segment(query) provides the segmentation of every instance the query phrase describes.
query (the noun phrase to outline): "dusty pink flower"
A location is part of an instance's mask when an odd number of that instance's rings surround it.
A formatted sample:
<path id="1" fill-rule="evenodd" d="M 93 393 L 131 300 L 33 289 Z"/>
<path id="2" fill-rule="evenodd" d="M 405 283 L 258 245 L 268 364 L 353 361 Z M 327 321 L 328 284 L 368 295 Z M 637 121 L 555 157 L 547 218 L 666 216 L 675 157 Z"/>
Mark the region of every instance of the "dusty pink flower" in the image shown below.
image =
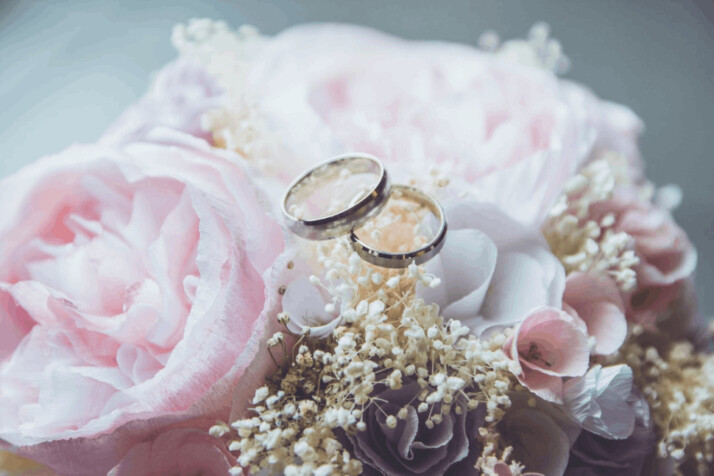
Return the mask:
<path id="1" fill-rule="evenodd" d="M 595 338 L 596 342 L 593 354 L 607 355 L 616 351 L 624 342 L 627 332 L 627 324 L 624 312 L 624 306 L 619 289 L 612 279 L 605 275 L 593 273 L 573 273 L 568 276 L 563 297 L 564 308 L 572 315 L 584 322 L 588 335 Z"/>
<path id="2" fill-rule="evenodd" d="M 258 387 L 263 374 L 255 368 L 242 380 L 265 337 L 267 317 L 279 306 L 278 284 L 271 282 L 269 269 L 283 249 L 282 229 L 265 215 L 241 168 L 209 148 L 202 140 L 174 133 L 161 136 L 161 143 L 128 144 L 121 151 L 101 146 L 77 146 L 33 164 L 0 183 L 0 323 L 0 438 L 12 444 L 20 453 L 48 465 L 63 474 L 106 474 L 123 452 L 161 425 L 195 416 L 228 417 L 234 385 Z"/>
<path id="3" fill-rule="evenodd" d="M 207 427 L 193 427 L 182 425 L 177 425 L 135 445 L 108 474 L 108 476 L 159 476 L 163 475 L 180 476 L 206 475 L 211 476 L 228 476 L 230 468 L 236 464 L 235 458 L 227 449 L 224 441 L 209 435 Z"/>
<path id="4" fill-rule="evenodd" d="M 589 356 L 589 349 L 586 335 L 573 317 L 564 311 L 554 308 L 541 308 L 533 311 L 516 327 L 514 335 L 509 338 L 504 345 L 504 351 L 517 365 L 519 381 L 537 395 L 548 401 L 561 403 L 563 398 L 563 377 L 574 377 L 583 375 L 588 370 Z"/>
<path id="5" fill-rule="evenodd" d="M 627 295 L 627 313 L 629 318 L 641 323 L 652 323 L 658 314 L 665 310 L 674 299 L 678 297 L 683 281 L 691 276 L 696 266 L 697 256 L 696 251 L 682 229 L 677 226 L 668 211 L 640 198 L 636 187 L 621 187 L 616 189 L 613 199 L 592 205 L 591 213 L 595 219 L 612 213 L 615 218 L 614 231 L 625 232 L 634 239 L 634 249 L 641 262 L 636 270 L 637 274 L 638 286 L 636 291 Z"/>
<path id="6" fill-rule="evenodd" d="M 554 198 L 561 192 L 563 183 L 598 150 L 618 150 L 636 156 L 636 136 L 642 124 L 627 108 L 599 101 L 581 86 L 562 81 L 549 71 L 519 65 L 495 55 L 487 54 L 468 46 L 436 42 L 409 42 L 364 28 L 342 25 L 313 25 L 292 28 L 270 40 L 249 66 L 247 94 L 293 156 L 284 166 L 299 173 L 306 165 L 347 150 L 361 150 L 406 167 L 408 175 L 419 176 L 436 165 L 454 181 L 462 179 L 473 184 L 474 192 L 480 200 L 496 203 L 521 222 L 538 223 Z"/>

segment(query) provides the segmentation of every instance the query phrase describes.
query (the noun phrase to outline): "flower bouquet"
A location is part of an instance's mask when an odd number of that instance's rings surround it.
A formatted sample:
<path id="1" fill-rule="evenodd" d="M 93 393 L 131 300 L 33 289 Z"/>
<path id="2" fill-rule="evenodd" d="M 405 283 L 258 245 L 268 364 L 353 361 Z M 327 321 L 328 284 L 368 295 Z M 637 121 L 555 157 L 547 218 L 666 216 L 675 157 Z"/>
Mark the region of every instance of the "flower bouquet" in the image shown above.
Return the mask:
<path id="1" fill-rule="evenodd" d="M 408 42 L 362 28 L 340 25 L 299 26 L 269 38 L 246 26 L 234 32 L 222 22 L 195 20 L 176 27 L 172 38 L 180 57 L 158 73 L 149 92 L 130 108 L 92 145 L 77 145 L 22 169 L 0 185 L 0 469 L 7 474 L 116 475 L 361 474 L 404 475 L 709 475 L 714 464 L 714 363 L 705 322 L 697 316 L 692 279 L 697 253 L 669 213 L 681 199 L 677 187 L 656 188 L 645 179 L 637 142 L 643 124 L 628 108 L 601 100 L 581 86 L 560 78 L 569 62 L 545 25 L 536 25 L 525 40 L 501 42 L 494 33 L 483 34 L 479 48 L 436 42 Z M 333 187 L 316 199 L 302 189 L 321 180 Z M 353 183 L 367 171 L 380 178 L 376 186 Z M 316 220 L 308 217 L 308 205 L 323 209 Z"/>

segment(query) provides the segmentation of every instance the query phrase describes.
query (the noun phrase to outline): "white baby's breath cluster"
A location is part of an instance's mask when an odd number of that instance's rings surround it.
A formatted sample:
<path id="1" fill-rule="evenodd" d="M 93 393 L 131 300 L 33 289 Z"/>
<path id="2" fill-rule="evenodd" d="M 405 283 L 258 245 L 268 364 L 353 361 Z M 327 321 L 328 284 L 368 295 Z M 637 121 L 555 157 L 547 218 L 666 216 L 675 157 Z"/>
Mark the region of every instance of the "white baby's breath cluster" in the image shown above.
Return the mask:
<path id="1" fill-rule="evenodd" d="M 175 26 L 172 35 L 172 43 L 182 57 L 200 64 L 205 67 L 207 71 L 232 98 L 241 98 L 244 94 L 248 64 L 266 42 L 255 27 L 244 25 L 234 31 L 225 22 L 208 19 L 192 19 L 186 24 L 179 24 Z"/>
<path id="2" fill-rule="evenodd" d="M 249 159 L 263 172 L 270 172 L 269 167 L 270 161 L 265 158 L 273 154 L 278 142 L 265 124 L 264 120 L 246 87 L 248 64 L 261 49 L 265 41 L 256 28 L 245 25 L 233 31 L 224 21 L 216 21 L 208 19 L 192 19 L 186 24 L 180 24 L 175 27 L 172 36 L 172 43 L 182 57 L 201 64 L 226 92 L 225 106 L 206 112 L 201 119 L 203 129 L 212 133 L 215 146 L 235 151 L 244 158 Z"/>
<path id="3" fill-rule="evenodd" d="M 439 286 L 439 280 L 414 264 L 403 270 L 389 270 L 373 266 L 360 259 L 345 238 L 316 246 L 317 261 L 325 268 L 324 278 L 310 277 L 313 284 L 323 287 L 334 299 L 325 306 L 331 311 L 340 308 L 340 322 L 328 339 L 320 340 L 310 337 L 309 329 L 298 339 L 292 360 L 263 387 L 256 391 L 252 416 L 232 423 L 239 439 L 231 443 L 230 450 L 239 451 L 238 464 L 254 473 L 261 470 L 289 475 L 318 474 L 358 474 L 363 467 L 340 444 L 336 432 L 351 434 L 367 430 L 364 410 L 373 405 L 382 409 L 383 400 L 374 396 L 377 389 L 400 389 L 416 383 L 412 404 L 423 417 L 425 426 L 429 429 L 441 424 L 452 411 L 459 415 L 484 405 L 486 415 L 481 437 L 494 439 L 496 424 L 510 405 L 509 393 L 514 387 L 513 373 L 509 369 L 511 362 L 501 350 L 507 336 L 497 332 L 488 340 L 476 339 L 460 321 L 446 320 L 440 316 L 438 306 L 426 304 L 414 294 L 417 286 Z M 417 212 L 398 198 L 389 202 L 383 215 L 391 220 L 399 216 L 418 244 Z M 386 425 L 395 427 L 398 420 L 406 418 L 407 408 L 386 416 Z M 380 242 L 378 231 L 384 224 L 366 226 L 361 232 Z M 274 336 L 270 344 L 279 345 L 285 341 Z M 285 324 L 291 317 L 283 313 L 279 320 Z"/>
<path id="4" fill-rule="evenodd" d="M 494 52 L 507 59 L 517 63 L 549 70 L 559 75 L 566 74 L 570 68 L 570 59 L 564 54 L 561 43 L 557 39 L 550 37 L 550 28 L 547 23 L 538 22 L 530 30 L 526 39 L 510 40 L 502 43 L 497 33 L 493 31 L 486 31 L 479 37 L 478 46 L 485 51 Z"/>
<path id="5" fill-rule="evenodd" d="M 550 245 L 553 252 L 563 264 L 567 273 L 579 271 L 598 271 L 607 273 L 615 280 L 623 291 L 633 291 L 637 283 L 634 268 L 639 264 L 639 260 L 632 248 L 633 240 L 626 232 L 615 232 L 612 228 L 616 218 L 613 214 L 608 214 L 598 220 L 592 219 L 590 207 L 594 204 L 611 198 L 616 186 L 624 180 L 621 170 L 622 157 L 611 154 L 589 164 L 566 182 L 564 191 L 558 198 L 549 212 L 549 218 L 543 228 L 543 232 Z"/>
<path id="6" fill-rule="evenodd" d="M 658 432 L 659 441 L 658 450 L 659 457 L 673 459 L 678 469 L 677 475 L 696 474 L 706 476 L 714 465 L 714 354 L 697 353 L 689 341 L 670 342 L 667 336 L 654 336 L 649 332 L 644 332 L 640 326 L 635 326 L 634 333 L 620 351 L 619 358 L 633 369 L 636 384 L 649 402 L 652 417 Z"/>
<path id="7" fill-rule="evenodd" d="M 517 461 L 512 461 L 509 465 L 507 461 L 512 458 L 513 447 L 509 446 L 498 452 L 499 442 L 497 433 L 490 432 L 486 439 L 483 451 L 476 465 L 483 475 L 488 476 L 500 476 L 504 473 L 496 471 L 496 466 L 500 463 L 507 464 L 512 476 L 521 476 L 525 470 L 525 467 Z"/>

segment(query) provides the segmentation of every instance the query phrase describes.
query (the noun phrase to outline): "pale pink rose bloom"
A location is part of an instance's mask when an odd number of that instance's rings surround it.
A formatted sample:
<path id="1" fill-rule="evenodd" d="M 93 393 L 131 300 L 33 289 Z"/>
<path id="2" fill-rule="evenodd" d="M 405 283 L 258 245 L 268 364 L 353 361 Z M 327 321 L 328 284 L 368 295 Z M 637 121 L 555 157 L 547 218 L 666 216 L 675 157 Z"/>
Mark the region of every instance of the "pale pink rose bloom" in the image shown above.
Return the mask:
<path id="1" fill-rule="evenodd" d="M 503 348 L 506 353 L 517 365 L 518 370 L 517 377 L 520 382 L 535 394 L 548 401 L 561 403 L 563 399 L 563 377 L 575 377 L 583 375 L 587 371 L 589 362 L 589 349 L 587 336 L 572 316 L 558 308 L 541 308 L 530 312 L 515 330 L 514 335 L 507 340 Z"/>
<path id="2" fill-rule="evenodd" d="M 159 128 L 167 128 L 189 134 L 212 143 L 211 133 L 202 129 L 201 118 L 204 113 L 220 106 L 226 99 L 216 80 L 200 65 L 187 59 L 181 58 L 167 65 L 159 71 L 149 91 L 138 101 L 122 113 L 119 117 L 102 135 L 98 142 L 110 146 L 145 140 L 152 130 Z"/>
<path id="3" fill-rule="evenodd" d="M 650 324 L 679 296 L 684 280 L 691 276 L 696 266 L 697 254 L 686 234 L 673 220 L 670 212 L 640 198 L 636 187 L 621 187 L 616 190 L 612 199 L 594 204 L 590 209 L 595 220 L 610 213 L 615 215 L 614 231 L 627 233 L 633 238 L 635 251 L 641 262 L 637 268 L 637 290 L 625 296 L 629 318 L 641 323 Z"/>
<path id="4" fill-rule="evenodd" d="M 197 475 L 216 476 L 228 476 L 230 468 L 237 464 L 235 457 L 227 450 L 225 442 L 208 434 L 207 426 L 194 427 L 183 425 L 178 425 L 162 431 L 158 434 L 138 443 L 121 459 L 120 463 L 109 472 L 107 476 L 193 476 Z"/>
<path id="5" fill-rule="evenodd" d="M 605 275 L 594 273 L 583 273 L 578 272 L 570 274 L 567 278 L 563 298 L 564 309 L 577 319 L 582 320 L 588 335 L 594 337 L 596 341 L 593 353 L 600 355 L 609 355 L 616 351 L 623 344 L 627 334 L 627 326 L 624 305 L 619 289 L 612 279 Z"/>
<path id="6" fill-rule="evenodd" d="M 279 306 L 278 283 L 272 282 L 271 266 L 283 249 L 282 229 L 265 215 L 254 190 L 239 167 L 208 147 L 204 141 L 175 133 L 165 133 L 153 143 L 129 144 L 120 151 L 102 146 L 76 146 L 31 165 L 0 183 L 0 321 L 0 438 L 15 446 L 18 452 L 50 466 L 63 474 L 105 474 L 128 448 L 161 425 L 195 416 L 227 418 L 235 384 L 255 388 L 262 384 L 266 356 L 256 359 L 258 369 L 250 368 Z"/>
<path id="7" fill-rule="evenodd" d="M 583 87 L 560 80 L 549 71 L 518 65 L 496 55 L 487 54 L 469 46 L 437 42 L 406 41 L 361 27 L 338 25 L 312 25 L 292 28 L 269 40 L 248 71 L 247 93 L 291 156 L 279 158 L 287 175 L 297 175 L 303 168 L 333 155 L 353 150 L 370 152 L 390 163 L 401 163 L 409 176 L 420 175 L 437 165 L 454 181 L 465 180 L 480 200 L 494 202 L 524 224 L 538 224 L 566 181 L 579 167 L 602 149 L 621 150 L 637 162 L 636 138 L 641 125 L 638 119 L 626 108 L 599 101 Z"/>

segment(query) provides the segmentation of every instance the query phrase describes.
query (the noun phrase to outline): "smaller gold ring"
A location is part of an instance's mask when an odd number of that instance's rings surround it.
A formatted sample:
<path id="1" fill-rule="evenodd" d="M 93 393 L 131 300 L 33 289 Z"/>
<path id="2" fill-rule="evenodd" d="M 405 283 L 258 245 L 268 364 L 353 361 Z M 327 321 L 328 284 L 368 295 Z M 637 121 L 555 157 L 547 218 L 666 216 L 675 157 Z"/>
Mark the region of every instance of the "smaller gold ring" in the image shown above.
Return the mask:
<path id="1" fill-rule="evenodd" d="M 350 234 L 353 250 L 364 260 L 372 264 L 382 267 L 395 269 L 408 267 L 413 262 L 418 265 L 429 260 L 439 253 L 444 244 L 447 231 L 447 225 L 444 210 L 438 201 L 430 195 L 418 189 L 404 185 L 392 185 L 392 193 L 401 193 L 401 195 L 412 199 L 426 207 L 439 219 L 439 228 L 433 239 L 424 246 L 413 251 L 394 253 L 377 250 L 371 247 L 358 238 L 353 227 Z"/>

